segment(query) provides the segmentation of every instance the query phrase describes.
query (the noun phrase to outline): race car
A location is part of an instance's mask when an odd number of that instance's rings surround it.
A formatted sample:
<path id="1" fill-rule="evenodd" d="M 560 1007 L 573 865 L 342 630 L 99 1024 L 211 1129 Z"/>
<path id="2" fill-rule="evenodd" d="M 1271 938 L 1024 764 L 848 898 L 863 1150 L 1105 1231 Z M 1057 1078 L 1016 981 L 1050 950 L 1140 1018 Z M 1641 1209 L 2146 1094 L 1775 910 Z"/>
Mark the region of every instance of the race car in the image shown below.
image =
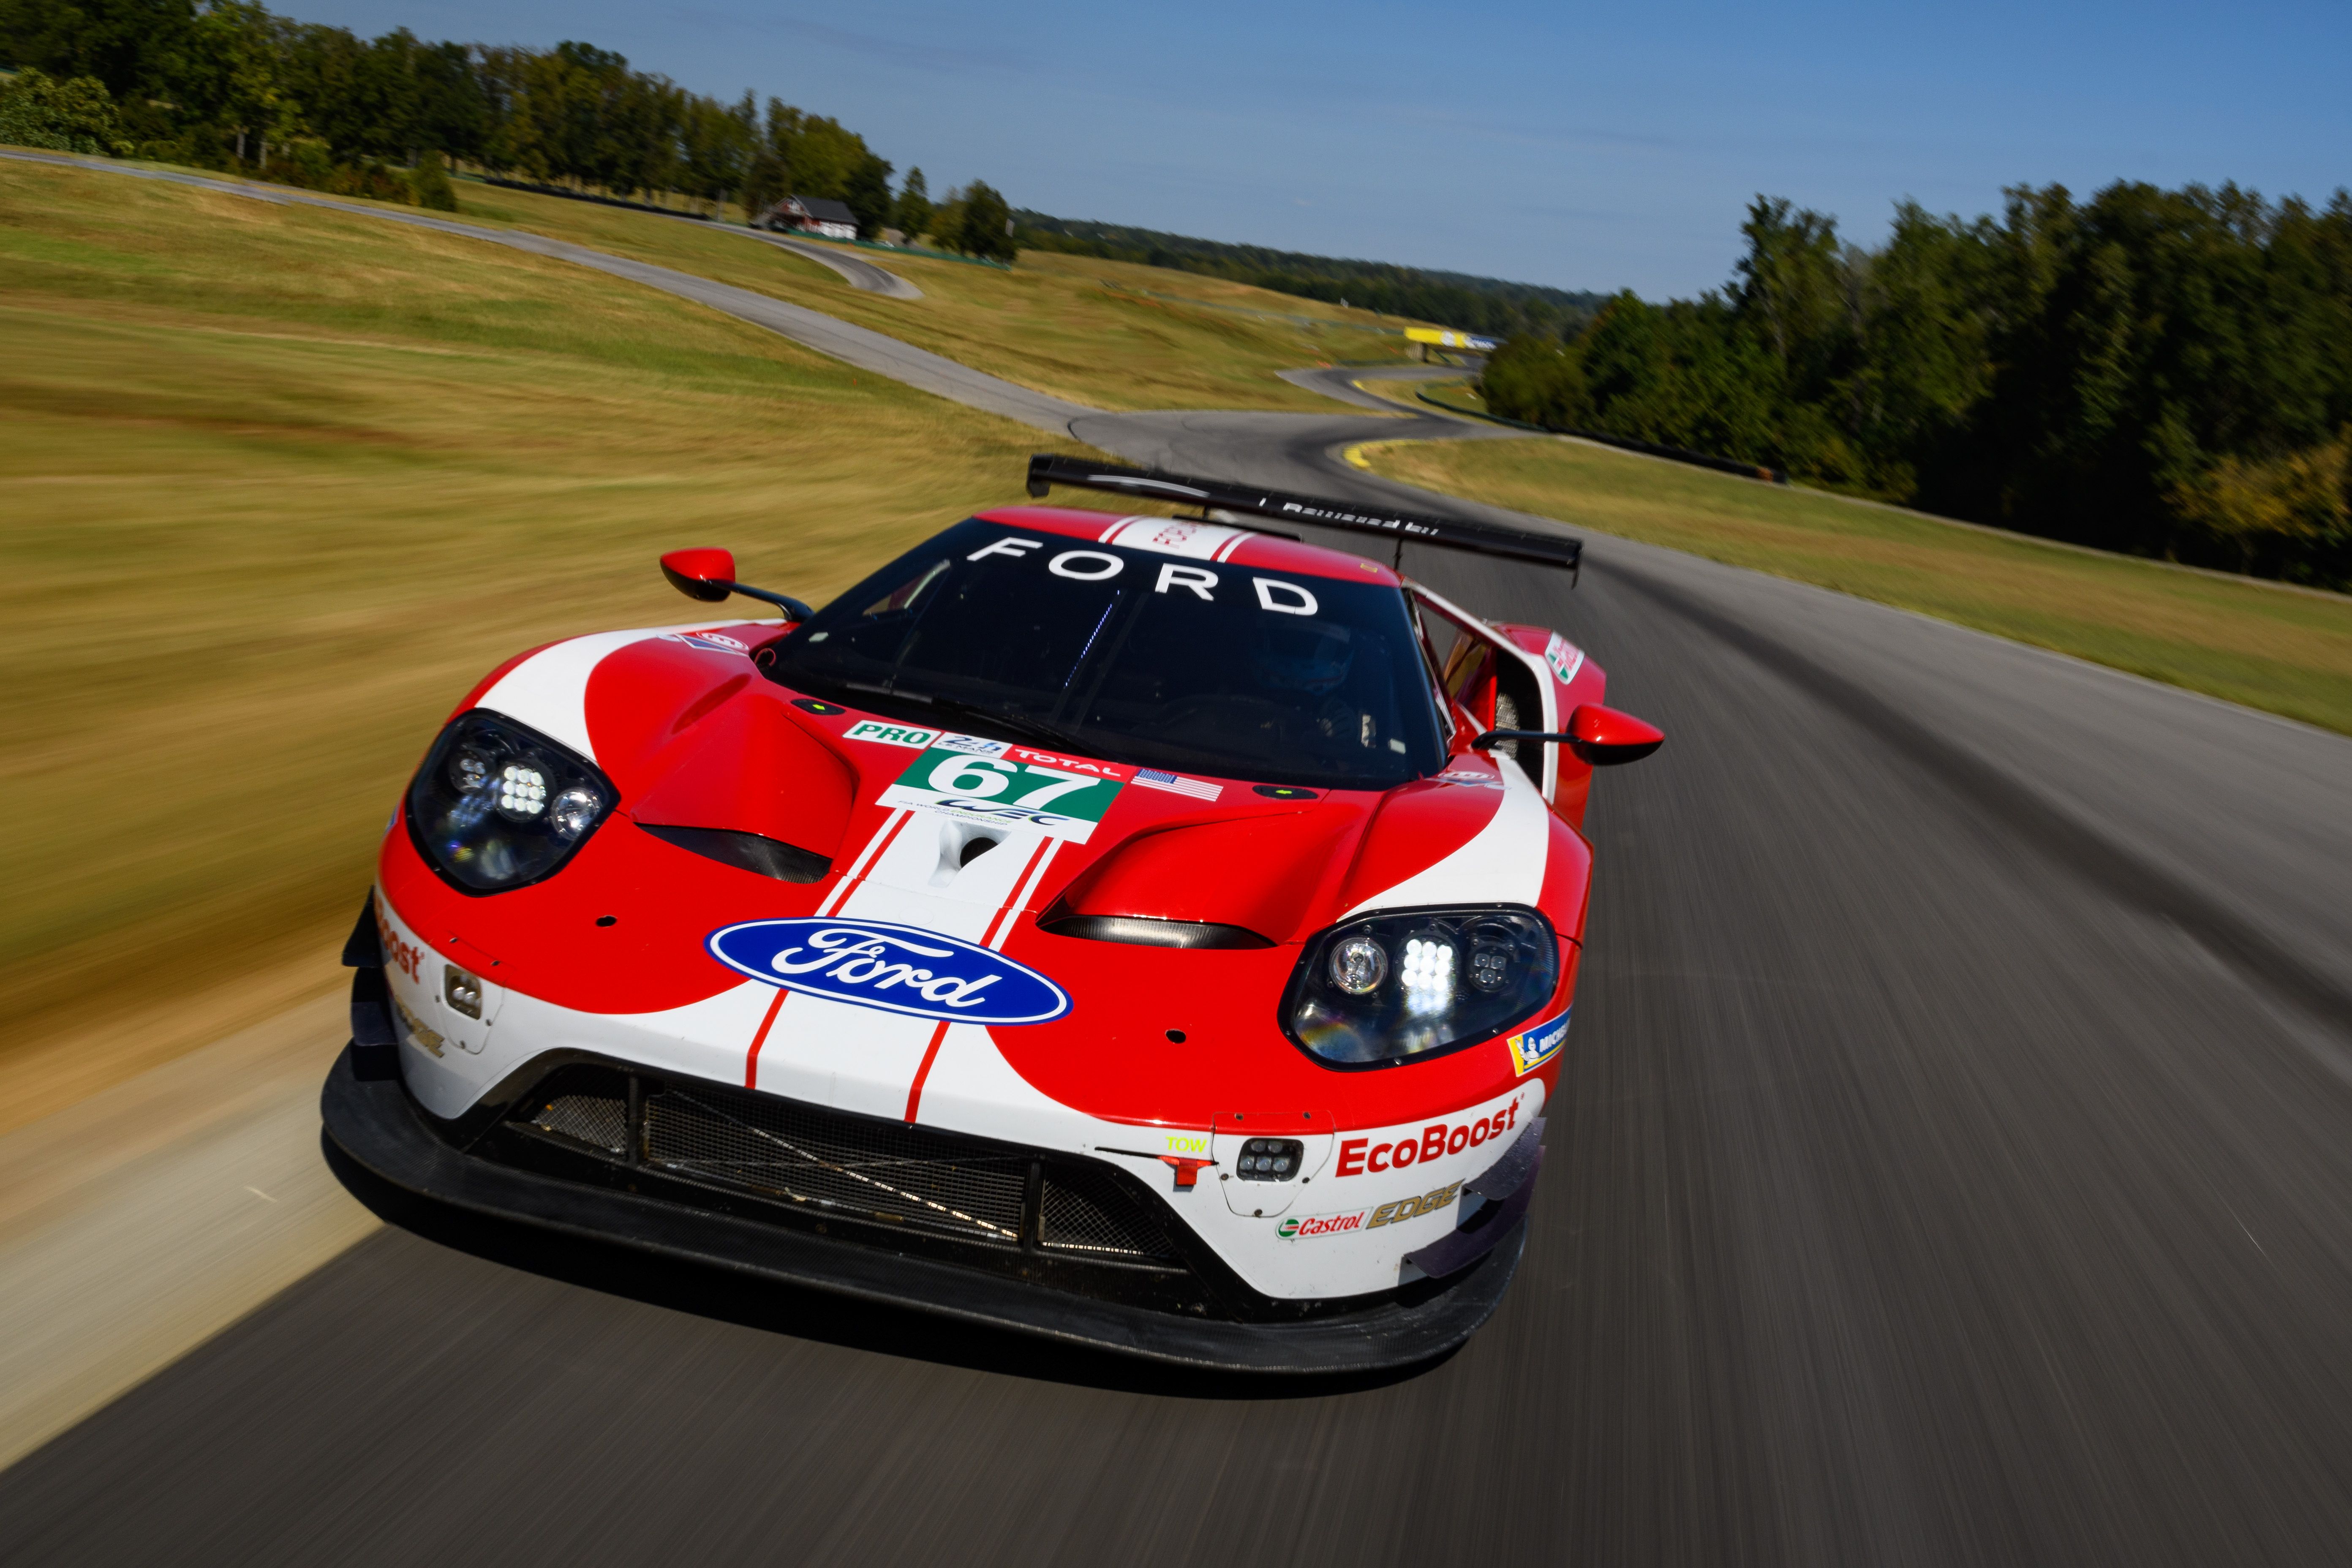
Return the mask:
<path id="1" fill-rule="evenodd" d="M 1603 704 L 1603 670 L 1555 630 L 1487 623 L 1376 559 L 1302 542 L 1281 520 L 1527 560 L 1573 568 L 1577 542 L 1045 455 L 1032 460 L 1031 493 L 1061 484 L 1198 505 L 1195 518 L 1021 505 L 965 518 L 818 609 L 740 582 L 725 550 L 674 551 L 663 572 L 698 603 L 750 595 L 779 614 L 575 637 L 516 656 L 459 700 L 394 809 L 352 939 L 352 1037 L 322 1095 L 332 1142 L 374 1178 L 446 1205 L 689 1262 L 1192 1367 L 1254 1373 L 1358 1372 L 1421 1363 L 1463 1342 L 1495 1310 L 1517 1262 L 1570 1026 L 1592 863 L 1580 826 L 1593 767 L 1647 755 L 1664 736 Z"/>

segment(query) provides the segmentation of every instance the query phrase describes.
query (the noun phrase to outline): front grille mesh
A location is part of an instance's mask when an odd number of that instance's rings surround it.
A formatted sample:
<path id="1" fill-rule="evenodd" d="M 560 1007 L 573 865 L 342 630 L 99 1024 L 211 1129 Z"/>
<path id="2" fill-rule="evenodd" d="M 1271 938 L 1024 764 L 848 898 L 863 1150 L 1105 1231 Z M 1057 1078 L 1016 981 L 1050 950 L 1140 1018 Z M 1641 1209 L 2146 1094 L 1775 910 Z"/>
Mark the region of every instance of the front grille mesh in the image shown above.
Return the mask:
<path id="1" fill-rule="evenodd" d="M 997 1249 L 1020 1250 L 1025 1239 L 1045 1251 L 1102 1261 L 1171 1266 L 1178 1256 L 1149 1201 L 1109 1172 L 1083 1162 L 1056 1160 L 956 1134 L 856 1117 L 723 1086 L 646 1081 L 642 1165 L 694 1182 Z M 625 1080 L 618 1072 L 560 1073 L 523 1105 L 516 1119 L 521 1126 L 617 1163 L 627 1161 L 629 1135 Z M 1032 1211 L 1031 1165 L 1042 1167 Z"/>
<path id="2" fill-rule="evenodd" d="M 1136 1222 L 1149 1217 L 1137 1213 L 1132 1197 L 1110 1180 L 1084 1170 L 1055 1171 L 1046 1182 L 1042 1197 L 1041 1245 L 1049 1249 L 1130 1260 L 1155 1259 L 1168 1256 L 1167 1243 L 1155 1226 L 1145 1231 Z"/>
<path id="3" fill-rule="evenodd" d="M 1028 1159 L 1015 1154 L 973 1155 L 920 1130 L 862 1125 L 772 1098 L 673 1089 L 649 1099 L 646 1109 L 647 1162 L 685 1173 L 805 1202 L 846 1208 L 887 1223 L 910 1225 L 1007 1247 L 1019 1245 Z"/>
<path id="4" fill-rule="evenodd" d="M 624 1101 L 588 1095 L 566 1094 L 546 1102 L 531 1121 L 542 1130 L 578 1141 L 616 1156 L 625 1152 L 626 1135 L 626 1112 Z"/>

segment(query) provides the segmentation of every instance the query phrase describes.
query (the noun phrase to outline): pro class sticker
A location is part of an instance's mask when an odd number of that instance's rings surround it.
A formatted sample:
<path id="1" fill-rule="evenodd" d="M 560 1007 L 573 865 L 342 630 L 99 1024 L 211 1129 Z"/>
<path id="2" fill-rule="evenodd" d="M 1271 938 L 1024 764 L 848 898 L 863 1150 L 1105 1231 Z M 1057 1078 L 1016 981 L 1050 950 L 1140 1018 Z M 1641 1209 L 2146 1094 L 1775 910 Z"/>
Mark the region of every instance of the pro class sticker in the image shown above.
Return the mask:
<path id="1" fill-rule="evenodd" d="M 939 739 L 940 731 L 930 729 L 871 721 L 861 721 L 851 725 L 844 731 L 843 740 L 862 741 L 910 748 L 927 748 Z"/>
<path id="2" fill-rule="evenodd" d="M 1067 993 L 1047 977 L 990 949 L 927 930 L 891 922 L 835 919 L 780 919 L 736 923 L 710 933 L 706 947 L 716 960 L 757 981 L 801 993 L 908 1016 L 1002 1026 L 1039 1023 L 1061 1016 L 1072 1007 Z"/>
<path id="3" fill-rule="evenodd" d="M 1085 844 L 1128 780 L 1126 769 L 1007 745 L 1001 755 L 978 755 L 942 741 L 927 748 L 878 797 L 882 805 L 928 810 L 974 825 L 1024 829 Z"/>
<path id="4" fill-rule="evenodd" d="M 1549 1021 L 1506 1037 L 1517 1076 L 1523 1076 L 1546 1063 L 1559 1051 L 1569 1028 L 1572 1008 Z"/>

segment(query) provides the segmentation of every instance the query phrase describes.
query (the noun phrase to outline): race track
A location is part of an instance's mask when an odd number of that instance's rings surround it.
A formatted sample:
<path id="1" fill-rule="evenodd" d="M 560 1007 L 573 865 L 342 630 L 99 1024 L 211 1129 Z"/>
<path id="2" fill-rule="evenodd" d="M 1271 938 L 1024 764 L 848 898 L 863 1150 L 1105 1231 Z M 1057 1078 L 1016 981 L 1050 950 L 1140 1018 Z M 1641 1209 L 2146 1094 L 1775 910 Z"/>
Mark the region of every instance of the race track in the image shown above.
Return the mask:
<path id="1" fill-rule="evenodd" d="M 1666 749 L 1595 788 L 1592 936 L 1525 1265 L 1498 1317 L 1457 1355 L 1417 1375 L 1338 1389 L 1215 1384 L 785 1295 L 381 1202 L 399 1220 L 0 1477 L 0 1542 L 10 1563 L 1255 1563 L 2325 1564 L 2352 1551 L 2352 742 L 1860 601 L 1624 542 L 1592 536 L 1581 584 L 1518 564 L 1408 549 L 1405 569 L 1487 616 L 1554 624 L 1611 670 L 1612 700 L 1665 727 Z M 1288 488 L 1433 506 L 1334 458 L 1345 442 L 1476 433 L 1441 416 L 1076 413 L 1072 434 L 1134 459 Z"/>

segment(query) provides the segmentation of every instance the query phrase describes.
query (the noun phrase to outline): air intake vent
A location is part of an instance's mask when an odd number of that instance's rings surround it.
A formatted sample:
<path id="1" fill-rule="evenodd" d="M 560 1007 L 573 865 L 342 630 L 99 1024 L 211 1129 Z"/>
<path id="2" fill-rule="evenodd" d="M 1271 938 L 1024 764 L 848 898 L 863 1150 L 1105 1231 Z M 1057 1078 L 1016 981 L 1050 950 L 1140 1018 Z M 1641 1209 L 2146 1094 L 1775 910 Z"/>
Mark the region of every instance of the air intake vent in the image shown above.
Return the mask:
<path id="1" fill-rule="evenodd" d="M 806 884 L 821 880 L 831 870 L 831 858 L 754 833 L 731 829 L 690 827 L 639 823 L 641 830 L 677 847 L 728 865 L 787 882 Z"/>
<path id="2" fill-rule="evenodd" d="M 1275 945 L 1270 939 L 1236 925 L 1139 917 L 1054 913 L 1040 921 L 1040 929 L 1054 935 L 1128 944 L 1185 949 L 1260 949 Z"/>
<path id="3" fill-rule="evenodd" d="M 646 1108 L 646 1162 L 688 1175 L 772 1194 L 789 1201 L 846 1209 L 884 1223 L 919 1226 L 1005 1247 L 1019 1246 L 1029 1159 L 1017 1152 L 982 1154 L 923 1130 L 848 1123 L 835 1116 L 774 1099 L 698 1088 L 673 1088 L 649 1099 Z"/>
<path id="4" fill-rule="evenodd" d="M 859 1117 L 719 1085 L 640 1078 L 640 1129 L 632 1160 L 628 1074 L 604 1068 L 570 1068 L 551 1075 L 515 1114 L 510 1125 L 579 1153 L 712 1188 L 721 1188 L 805 1212 L 923 1233 L 992 1250 L 1166 1268 L 1179 1267 L 1177 1253 L 1148 1198 L 1119 1174 L 1097 1163 L 886 1121 Z"/>

